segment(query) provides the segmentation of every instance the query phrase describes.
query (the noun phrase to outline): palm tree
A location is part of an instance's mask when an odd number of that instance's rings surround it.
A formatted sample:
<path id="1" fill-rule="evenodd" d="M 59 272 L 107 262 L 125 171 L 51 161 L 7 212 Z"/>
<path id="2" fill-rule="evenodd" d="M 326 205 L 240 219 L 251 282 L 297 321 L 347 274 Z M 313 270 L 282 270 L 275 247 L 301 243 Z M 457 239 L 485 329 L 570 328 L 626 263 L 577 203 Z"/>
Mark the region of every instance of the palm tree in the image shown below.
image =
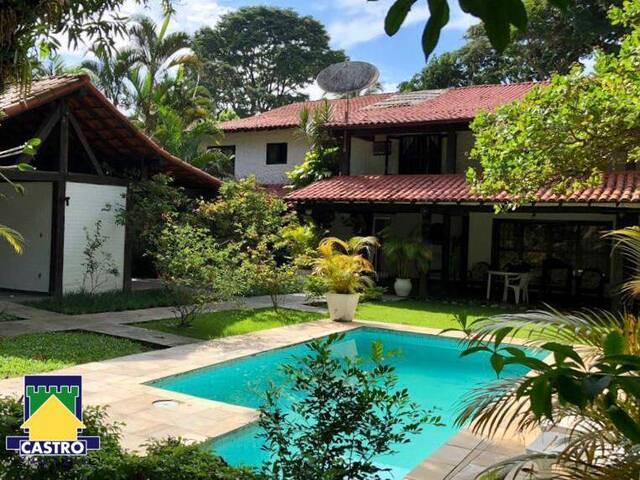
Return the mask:
<path id="1" fill-rule="evenodd" d="M 33 67 L 32 77 L 36 79 L 59 75 L 84 73 L 81 66 L 70 66 L 66 64 L 62 56 L 55 54 L 43 61 L 36 61 Z"/>
<path id="2" fill-rule="evenodd" d="M 467 336 L 468 348 L 464 355 L 482 351 L 491 355 L 491 362 L 498 375 L 506 365 L 514 364 L 531 369 L 529 376 L 517 378 L 505 377 L 478 389 L 463 402 L 457 421 L 458 425 L 470 425 L 474 432 L 492 437 L 505 430 L 527 431 L 531 428 L 558 424 L 563 421 L 572 426 L 561 452 L 519 456 L 494 465 L 487 472 L 497 479 L 512 478 L 517 472 L 528 472 L 531 479 L 544 478 L 583 480 L 604 480 L 640 478 L 640 319 L 626 311 L 616 312 L 594 310 L 566 313 L 551 309 L 481 319 L 470 325 L 461 325 Z M 628 299 L 635 300 L 640 292 L 640 228 L 632 227 L 611 232 L 607 235 L 635 269 L 631 278 L 622 288 Z M 551 363 L 545 363 L 519 347 L 501 345 L 506 335 L 528 336 L 528 343 L 555 357 Z M 553 472 L 549 473 L 549 461 L 553 466 Z"/>
<path id="3" fill-rule="evenodd" d="M 128 102 L 130 93 L 127 88 L 126 81 L 129 72 L 134 62 L 130 50 L 116 51 L 114 56 L 102 51 L 94 51 L 95 60 L 86 60 L 81 63 L 81 67 L 90 75 L 93 82 L 113 103 L 117 107 Z"/>
<path id="4" fill-rule="evenodd" d="M 185 32 L 166 33 L 171 18 L 168 14 L 160 27 L 151 19 L 145 16 L 140 16 L 135 19 L 135 24 L 130 28 L 129 33 L 132 44 L 126 52 L 135 68 L 131 73 L 130 78 L 136 93 L 135 102 L 136 116 L 143 122 L 147 132 L 153 132 L 156 124 L 156 108 L 160 93 L 155 88 L 173 77 L 173 67 L 182 66 L 198 67 L 197 57 L 190 49 L 190 38 Z"/>

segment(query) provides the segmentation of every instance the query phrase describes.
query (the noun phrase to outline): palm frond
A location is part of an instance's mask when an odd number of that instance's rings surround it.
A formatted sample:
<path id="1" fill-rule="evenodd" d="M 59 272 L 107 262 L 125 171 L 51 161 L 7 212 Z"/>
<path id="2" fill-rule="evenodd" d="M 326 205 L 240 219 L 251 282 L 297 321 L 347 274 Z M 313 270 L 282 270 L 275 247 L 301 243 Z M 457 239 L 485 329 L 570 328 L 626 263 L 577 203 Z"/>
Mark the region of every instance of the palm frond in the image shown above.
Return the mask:
<path id="1" fill-rule="evenodd" d="M 0 238 L 7 242 L 14 251 L 19 254 L 23 253 L 24 241 L 24 237 L 20 233 L 13 229 L 9 227 L 4 225 L 0 225 Z"/>

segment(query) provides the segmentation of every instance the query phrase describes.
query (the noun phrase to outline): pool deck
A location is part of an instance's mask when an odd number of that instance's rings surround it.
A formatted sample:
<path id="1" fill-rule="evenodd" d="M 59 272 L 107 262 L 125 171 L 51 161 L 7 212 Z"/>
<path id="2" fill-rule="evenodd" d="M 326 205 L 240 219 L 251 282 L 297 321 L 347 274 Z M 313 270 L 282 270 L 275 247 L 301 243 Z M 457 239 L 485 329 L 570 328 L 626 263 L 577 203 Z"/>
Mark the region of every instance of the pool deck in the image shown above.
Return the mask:
<path id="1" fill-rule="evenodd" d="M 146 385 L 147 382 L 270 350 L 308 341 L 312 339 L 365 326 L 401 331 L 437 335 L 441 330 L 403 325 L 359 321 L 340 323 L 324 320 L 310 322 L 207 341 L 200 341 L 170 348 L 76 366 L 48 373 L 83 375 L 83 404 L 107 406 L 110 419 L 124 424 L 122 434 L 124 447 L 134 451 L 143 451 L 148 440 L 172 436 L 198 442 L 229 433 L 256 420 L 257 410 L 199 398 Z M 405 478 L 412 480 L 470 480 L 487 466 L 522 452 L 528 438 L 512 437 L 500 442 L 478 438 L 464 429 L 451 439 L 434 454 L 428 457 Z M 22 395 L 24 381 L 19 377 L 0 381 L 0 395 Z M 160 400 L 173 400 L 177 403 L 170 407 L 154 405 Z M 460 337 L 455 331 L 447 336 Z"/>

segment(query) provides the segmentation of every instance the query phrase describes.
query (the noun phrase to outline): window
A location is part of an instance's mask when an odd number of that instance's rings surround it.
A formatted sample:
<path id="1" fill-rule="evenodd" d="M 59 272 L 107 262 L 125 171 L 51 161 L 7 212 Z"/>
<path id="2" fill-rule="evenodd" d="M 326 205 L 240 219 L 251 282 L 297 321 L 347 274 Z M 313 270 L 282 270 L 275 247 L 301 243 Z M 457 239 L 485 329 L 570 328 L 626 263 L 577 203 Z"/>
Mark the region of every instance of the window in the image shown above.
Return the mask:
<path id="1" fill-rule="evenodd" d="M 438 135 L 413 135 L 400 137 L 399 174 L 441 174 L 442 152 L 441 137 Z"/>
<path id="2" fill-rule="evenodd" d="M 287 143 L 267 143 L 267 149 L 266 164 L 268 165 L 287 164 Z"/>
<path id="3" fill-rule="evenodd" d="M 225 155 L 230 157 L 233 156 L 235 157 L 236 151 L 236 146 L 234 145 L 215 145 L 217 146 L 212 146 L 208 147 L 208 150 L 215 150 L 219 151 Z"/>

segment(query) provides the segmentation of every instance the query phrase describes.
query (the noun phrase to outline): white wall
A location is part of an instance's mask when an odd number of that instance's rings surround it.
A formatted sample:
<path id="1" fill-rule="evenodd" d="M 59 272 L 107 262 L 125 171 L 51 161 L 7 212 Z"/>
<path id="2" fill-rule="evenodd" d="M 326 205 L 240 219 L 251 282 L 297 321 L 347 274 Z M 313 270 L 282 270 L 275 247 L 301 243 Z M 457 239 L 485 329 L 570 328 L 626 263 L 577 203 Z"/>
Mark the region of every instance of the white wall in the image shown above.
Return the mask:
<path id="1" fill-rule="evenodd" d="M 0 224 L 8 226 L 16 230 L 22 234 L 25 240 L 24 251 L 21 255 L 16 254 L 4 240 L 0 240 L 0 288 L 40 292 L 49 292 L 52 214 L 52 184 L 47 182 L 23 182 L 24 195 L 19 195 L 8 183 L 0 183 L 0 194 L 7 196 L 0 201 Z"/>
<path id="2" fill-rule="evenodd" d="M 66 192 L 69 202 L 65 212 L 64 256 L 63 277 L 63 288 L 65 292 L 76 291 L 83 288 L 83 280 L 86 270 L 83 264 L 85 260 L 83 252 L 87 244 L 85 227 L 91 237 L 95 232 L 96 221 L 102 220 L 102 235 L 109 237 L 103 249 L 112 255 L 113 260 L 119 271 L 119 276 L 115 277 L 110 275 L 102 276 L 107 281 L 100 287 L 101 291 L 123 289 L 125 228 L 116 224 L 115 219 L 117 205 L 123 205 L 125 201 L 126 187 L 88 184 L 68 182 Z M 110 210 L 105 207 L 111 205 Z"/>
<path id="3" fill-rule="evenodd" d="M 236 145 L 235 178 L 245 178 L 255 174 L 260 184 L 282 184 L 289 183 L 286 173 L 295 166 L 303 162 L 306 149 L 305 142 L 294 135 L 295 129 L 283 129 L 278 130 L 247 132 L 227 133 L 220 143 L 222 145 Z M 279 165 L 266 165 L 266 151 L 268 143 L 288 143 L 287 163 Z"/>

